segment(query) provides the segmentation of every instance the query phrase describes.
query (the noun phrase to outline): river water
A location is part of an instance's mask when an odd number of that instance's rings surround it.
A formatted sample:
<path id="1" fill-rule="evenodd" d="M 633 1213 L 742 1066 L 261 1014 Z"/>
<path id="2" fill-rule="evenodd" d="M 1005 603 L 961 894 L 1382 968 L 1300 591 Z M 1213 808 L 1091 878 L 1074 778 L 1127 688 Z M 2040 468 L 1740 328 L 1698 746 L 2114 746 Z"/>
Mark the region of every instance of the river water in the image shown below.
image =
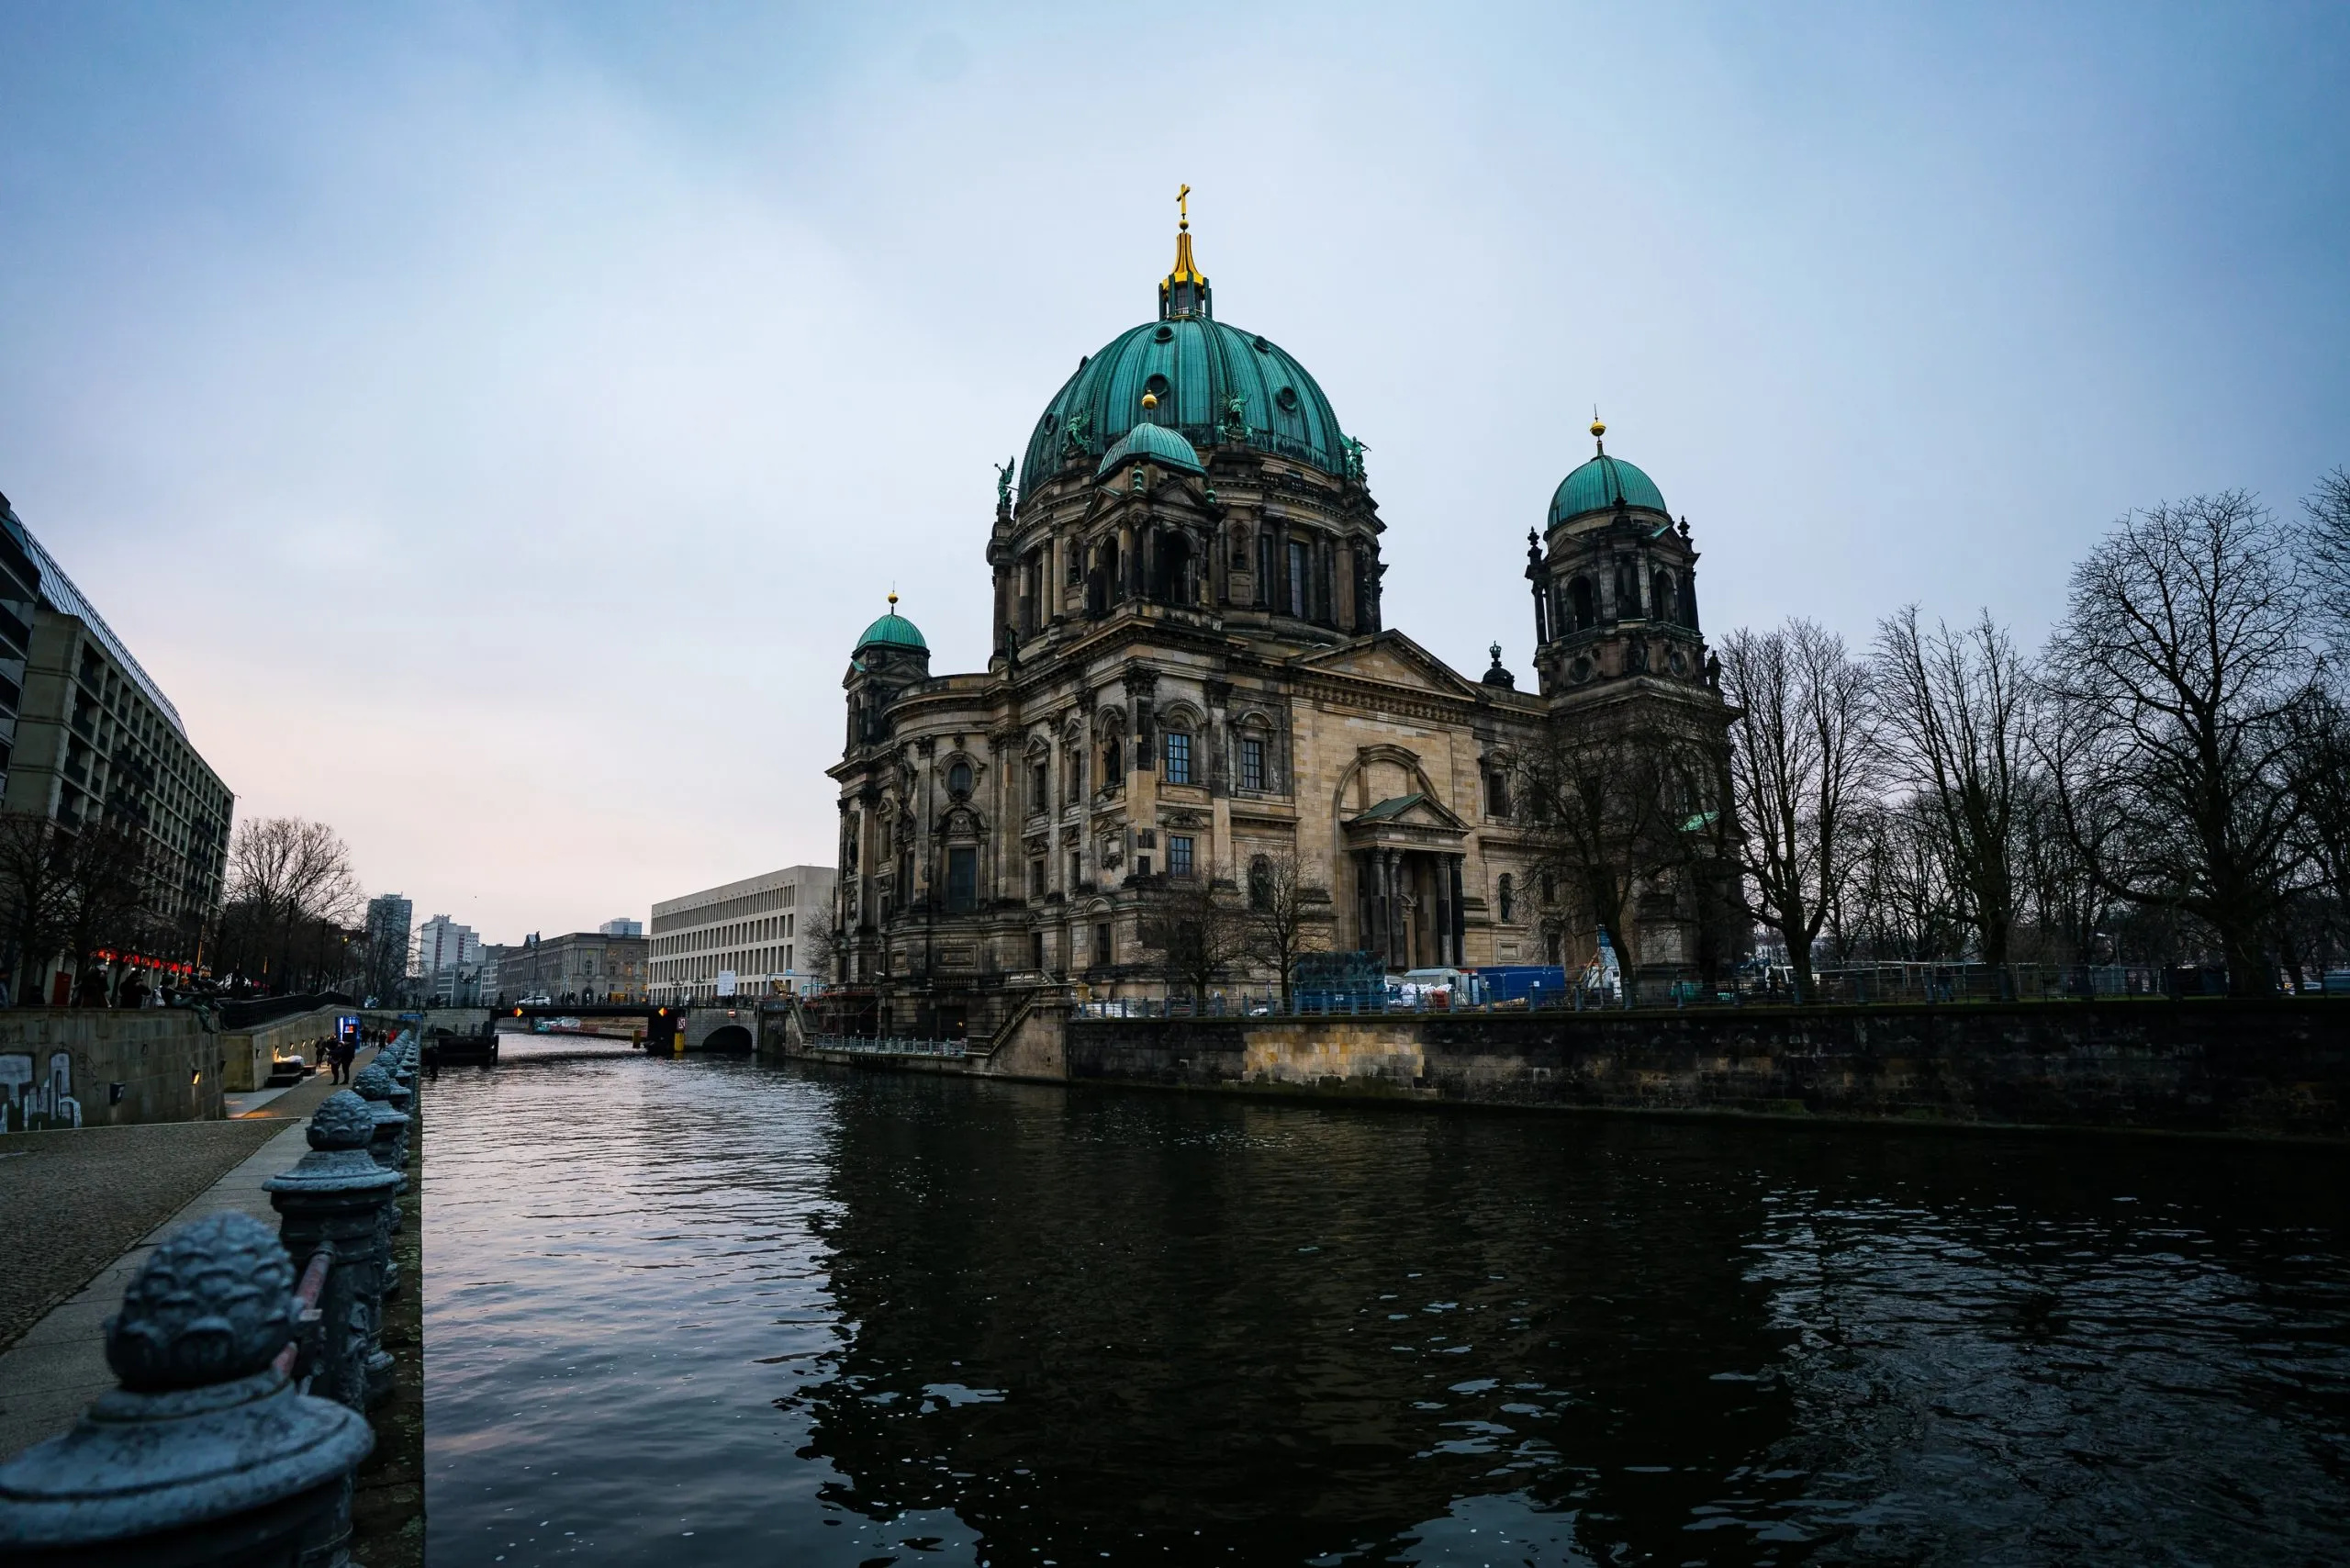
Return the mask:
<path id="1" fill-rule="evenodd" d="M 452 1071 L 429 1088 L 426 1290 L 430 1552 L 436 1568 L 479 1563 L 2309 1563 L 2350 1562 L 2350 1165 L 2332 1153 L 2188 1141 L 1403 1110 L 987 1083 L 626 1054 L 532 1062 L 519 1041 L 498 1070 Z"/>

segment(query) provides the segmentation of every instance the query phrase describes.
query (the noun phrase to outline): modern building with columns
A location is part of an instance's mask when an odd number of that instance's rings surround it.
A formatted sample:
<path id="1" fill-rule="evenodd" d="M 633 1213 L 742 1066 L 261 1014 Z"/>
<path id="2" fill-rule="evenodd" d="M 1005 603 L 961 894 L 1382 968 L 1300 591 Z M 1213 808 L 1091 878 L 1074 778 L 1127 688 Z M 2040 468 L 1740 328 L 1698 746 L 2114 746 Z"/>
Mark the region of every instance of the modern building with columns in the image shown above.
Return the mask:
<path id="1" fill-rule="evenodd" d="M 1512 777 L 1546 724 L 1605 722 L 1641 704 L 1718 735 L 1727 720 L 1697 622 L 1694 545 L 1647 475 L 1601 449 L 1561 481 L 1528 545 L 1539 690 L 1521 693 L 1501 663 L 1472 680 L 1382 621 L 1381 517 L 1355 441 L 1305 367 L 1269 339 L 1218 320 L 1185 223 L 1155 317 L 1087 356 L 1043 410 L 1017 471 L 1002 470 L 985 553 L 994 578 L 994 652 L 984 673 L 934 674 L 922 633 L 891 605 L 857 640 L 846 674 L 837 895 L 834 982 L 872 1002 L 883 1028 L 988 1030 L 1036 985 L 1085 984 L 1097 995 L 1157 992 L 1140 922 L 1155 889 L 1202 878 L 1248 898 L 1281 866 L 1308 888 L 1309 946 L 1373 952 L 1391 969 L 1586 960 L 1596 933 L 1533 878 L 1529 826 L 1514 812 Z M 1641 963 L 1696 961 L 1696 901 L 1655 885 L 1638 897 Z"/>

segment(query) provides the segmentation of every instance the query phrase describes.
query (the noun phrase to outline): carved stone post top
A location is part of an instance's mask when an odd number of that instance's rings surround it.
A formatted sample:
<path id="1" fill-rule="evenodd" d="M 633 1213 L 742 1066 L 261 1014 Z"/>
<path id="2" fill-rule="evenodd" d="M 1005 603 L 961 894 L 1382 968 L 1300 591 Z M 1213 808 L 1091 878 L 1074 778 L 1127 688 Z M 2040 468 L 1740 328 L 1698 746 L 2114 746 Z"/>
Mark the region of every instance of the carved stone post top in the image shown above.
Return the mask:
<path id="1" fill-rule="evenodd" d="M 373 1102 L 387 1102 L 392 1098 L 397 1086 L 389 1071 L 379 1062 L 373 1062 L 353 1075 L 352 1088 L 364 1099 Z"/>
<path id="2" fill-rule="evenodd" d="M 282 1213 L 322 1199 L 334 1204 L 355 1204 L 365 1209 L 384 1200 L 405 1182 L 397 1172 L 382 1169 L 370 1151 L 380 1112 L 406 1122 L 387 1106 L 377 1107 L 348 1089 L 330 1096 L 315 1113 L 308 1135 L 312 1149 L 293 1168 L 262 1183 Z"/>
<path id="3" fill-rule="evenodd" d="M 123 1386 L 97 1400 L 73 1430 L 0 1465 L 0 1549 L 116 1545 L 235 1516 L 313 1490 L 351 1471 L 375 1444 L 365 1418 L 331 1402 L 295 1394 L 273 1361 L 294 1333 L 293 1264 L 266 1227 L 241 1213 L 201 1218 L 174 1233 L 151 1253 L 125 1294 L 122 1311 L 106 1323 L 106 1354 Z"/>
<path id="4" fill-rule="evenodd" d="M 1231 682 L 1218 678 L 1209 678 L 1203 681 L 1203 697 L 1210 707 L 1220 709 L 1228 705 L 1234 689 Z"/>
<path id="5" fill-rule="evenodd" d="M 1155 693 L 1158 679 L 1158 672 L 1146 666 L 1137 666 L 1124 673 L 1121 681 L 1123 689 L 1130 697 L 1144 698 Z"/>

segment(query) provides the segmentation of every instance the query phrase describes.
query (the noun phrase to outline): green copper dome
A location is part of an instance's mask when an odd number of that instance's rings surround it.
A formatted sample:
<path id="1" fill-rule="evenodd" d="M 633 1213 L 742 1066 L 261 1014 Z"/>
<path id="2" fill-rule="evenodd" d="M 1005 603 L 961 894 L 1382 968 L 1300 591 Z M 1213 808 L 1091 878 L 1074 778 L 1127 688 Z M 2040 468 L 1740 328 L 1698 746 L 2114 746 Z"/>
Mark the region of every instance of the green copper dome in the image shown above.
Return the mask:
<path id="1" fill-rule="evenodd" d="M 1107 475 L 1132 456 L 1148 458 L 1169 467 L 1196 474 L 1205 472 L 1192 444 L 1179 433 L 1157 424 L 1139 424 L 1118 441 L 1102 457 L 1096 468 L 1097 478 Z"/>
<path id="2" fill-rule="evenodd" d="M 928 652 L 926 642 L 918 628 L 910 621 L 896 613 L 894 608 L 867 626 L 856 644 L 856 652 L 860 653 L 874 645 L 898 646 Z M 893 593 L 891 602 L 894 607 L 895 597 Z"/>
<path id="3" fill-rule="evenodd" d="M 1550 508 L 1550 525 L 1555 527 L 1586 514 L 1614 510 L 1619 504 L 1665 513 L 1666 505 L 1656 484 L 1639 467 L 1603 453 L 1573 470 L 1558 487 Z"/>
<path id="4" fill-rule="evenodd" d="M 1024 497 L 1073 461 L 1093 462 L 1139 429 L 1156 429 L 1182 438 L 1195 453 L 1217 445 L 1241 445 L 1299 461 L 1337 478 L 1348 476 L 1342 432 L 1329 403 L 1315 381 L 1296 360 L 1270 342 L 1200 315 L 1181 315 L 1135 327 L 1084 361 L 1052 400 L 1035 426 L 1020 474 Z M 1146 422 L 1145 395 L 1157 399 Z"/>

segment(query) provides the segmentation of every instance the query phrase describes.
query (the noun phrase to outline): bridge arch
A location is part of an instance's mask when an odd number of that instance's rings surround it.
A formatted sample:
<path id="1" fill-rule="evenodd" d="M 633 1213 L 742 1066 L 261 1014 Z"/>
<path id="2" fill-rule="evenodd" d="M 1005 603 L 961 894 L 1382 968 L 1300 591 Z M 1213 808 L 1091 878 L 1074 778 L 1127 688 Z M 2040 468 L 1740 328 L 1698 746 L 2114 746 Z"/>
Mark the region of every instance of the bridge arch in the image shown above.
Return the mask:
<path id="1" fill-rule="evenodd" d="M 753 1051 L 755 1043 L 751 1030 L 743 1023 L 730 1022 L 714 1028 L 702 1038 L 699 1049 L 710 1053 L 748 1055 Z"/>

